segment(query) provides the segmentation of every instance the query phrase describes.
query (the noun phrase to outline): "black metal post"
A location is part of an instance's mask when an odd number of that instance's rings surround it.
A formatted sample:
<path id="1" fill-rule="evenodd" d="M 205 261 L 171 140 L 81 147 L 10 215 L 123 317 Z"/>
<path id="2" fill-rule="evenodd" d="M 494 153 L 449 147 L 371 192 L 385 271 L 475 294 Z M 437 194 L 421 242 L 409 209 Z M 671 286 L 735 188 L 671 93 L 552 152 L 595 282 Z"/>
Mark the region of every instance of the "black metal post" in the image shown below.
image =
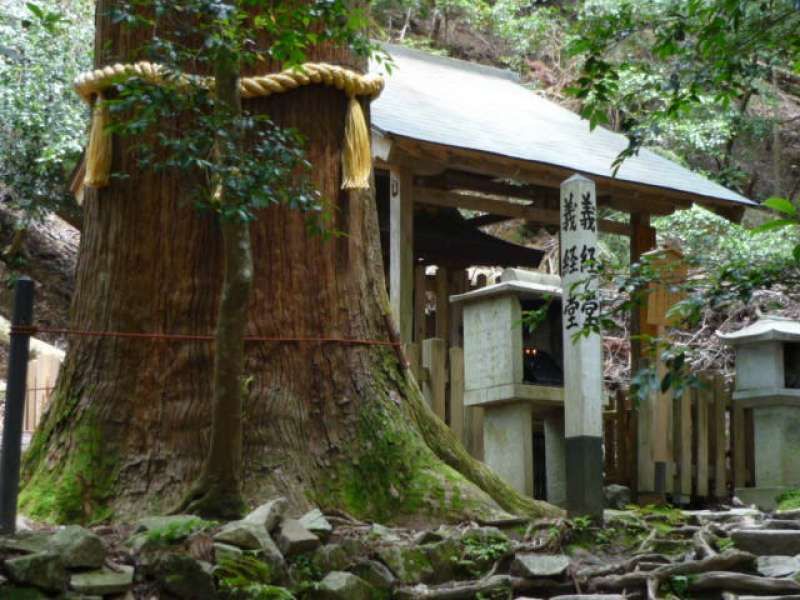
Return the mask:
<path id="1" fill-rule="evenodd" d="M 0 455 L 0 533 L 11 534 L 15 533 L 20 469 L 21 449 L 30 340 L 30 333 L 15 332 L 13 326 L 32 327 L 33 317 L 34 284 L 30 278 L 22 277 L 16 281 L 15 289 L 9 359 L 2 444 L 2 455 Z"/>

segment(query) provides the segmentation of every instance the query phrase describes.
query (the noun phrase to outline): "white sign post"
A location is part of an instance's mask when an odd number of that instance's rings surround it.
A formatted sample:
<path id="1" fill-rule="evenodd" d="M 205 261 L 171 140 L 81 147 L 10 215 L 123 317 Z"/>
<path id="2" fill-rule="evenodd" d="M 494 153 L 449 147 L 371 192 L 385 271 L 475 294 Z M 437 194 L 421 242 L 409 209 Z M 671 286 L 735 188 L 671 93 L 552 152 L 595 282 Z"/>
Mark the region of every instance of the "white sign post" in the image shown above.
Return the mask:
<path id="1" fill-rule="evenodd" d="M 597 218 L 596 187 L 593 181 L 576 174 L 561 184 L 561 222 L 560 240 L 563 299 L 564 379 L 567 494 L 567 509 L 570 516 L 585 515 L 602 518 L 604 500 L 603 487 L 602 409 L 603 401 L 602 360 L 602 340 L 599 331 L 600 306 L 598 294 L 597 257 Z M 594 331 L 584 335 L 592 327 Z"/>

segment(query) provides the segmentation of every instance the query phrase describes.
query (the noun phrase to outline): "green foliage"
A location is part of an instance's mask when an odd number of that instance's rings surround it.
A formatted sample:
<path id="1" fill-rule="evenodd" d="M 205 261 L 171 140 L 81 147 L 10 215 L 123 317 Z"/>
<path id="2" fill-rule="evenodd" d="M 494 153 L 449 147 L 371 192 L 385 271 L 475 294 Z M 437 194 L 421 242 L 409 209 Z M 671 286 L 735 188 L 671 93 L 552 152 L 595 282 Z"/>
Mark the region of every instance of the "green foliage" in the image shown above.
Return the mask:
<path id="1" fill-rule="evenodd" d="M 721 178 L 731 185 L 735 185 L 736 174 L 731 170 L 729 141 L 759 123 L 748 122 L 745 112 L 751 97 L 765 92 L 764 83 L 776 67 L 793 68 L 800 59 L 800 38 L 796 35 L 800 22 L 800 14 L 793 0 L 766 0 L 762 2 L 732 2 L 728 0 L 587 0 L 580 11 L 569 52 L 582 58 L 582 72 L 571 92 L 583 102 L 582 113 L 593 126 L 608 122 L 610 112 L 621 109 L 623 113 L 621 128 L 628 136 L 631 145 L 617 158 L 616 167 L 646 144 L 660 142 L 665 136 L 683 140 L 687 131 L 695 131 L 696 141 L 687 140 L 699 151 L 713 147 L 718 149 L 718 168 Z M 694 129 L 700 123 L 707 123 L 705 131 Z"/>
<path id="2" fill-rule="evenodd" d="M 800 509 L 800 489 L 791 489 L 793 490 L 788 490 L 780 494 L 776 499 L 778 510 L 787 510 Z"/>
<path id="3" fill-rule="evenodd" d="M 667 585 L 669 591 L 681 599 L 688 598 L 689 582 L 689 577 L 676 575 L 669 578 Z"/>
<path id="4" fill-rule="evenodd" d="M 219 589 L 222 597 L 231 600 L 294 600 L 295 596 L 285 588 L 272 585 L 274 575 L 270 566 L 254 557 L 247 555 L 243 555 L 235 557 L 227 557 L 220 559 L 214 574 L 218 582 Z"/>
<path id="5" fill-rule="evenodd" d="M 90 67 L 93 44 L 93 3 L 86 0 L 41 0 L 30 2 L 11 0 L 0 7 L 0 193 L 7 193 L 13 206 L 23 211 L 23 220 L 41 217 L 45 211 L 73 205 L 66 182 L 80 155 L 89 112 L 78 96 L 72 92 L 72 82 L 76 75 Z"/>
<path id="6" fill-rule="evenodd" d="M 146 533 L 145 538 L 147 543 L 153 545 L 165 546 L 174 544 L 181 541 L 198 532 L 210 528 L 216 524 L 197 517 L 193 517 L 185 520 L 171 522 L 162 527 L 151 529 Z"/>
<path id="7" fill-rule="evenodd" d="M 508 553 L 511 547 L 510 541 L 503 535 L 487 535 L 479 530 L 475 532 L 469 532 L 463 536 L 461 541 L 462 547 L 461 555 L 457 562 L 459 566 L 466 569 L 468 573 L 475 577 L 482 576 L 488 567 Z"/>
<path id="8" fill-rule="evenodd" d="M 711 271 L 733 264 L 753 264 L 758 265 L 775 262 L 782 262 L 792 257 L 793 248 L 800 240 L 800 235 L 796 229 L 785 228 L 779 229 L 756 228 L 752 230 L 732 222 L 703 208 L 695 206 L 688 210 L 678 211 L 669 216 L 656 218 L 653 223 L 662 240 L 669 239 L 677 241 L 685 255 L 698 267 Z M 780 202 L 776 199 L 770 202 Z"/>

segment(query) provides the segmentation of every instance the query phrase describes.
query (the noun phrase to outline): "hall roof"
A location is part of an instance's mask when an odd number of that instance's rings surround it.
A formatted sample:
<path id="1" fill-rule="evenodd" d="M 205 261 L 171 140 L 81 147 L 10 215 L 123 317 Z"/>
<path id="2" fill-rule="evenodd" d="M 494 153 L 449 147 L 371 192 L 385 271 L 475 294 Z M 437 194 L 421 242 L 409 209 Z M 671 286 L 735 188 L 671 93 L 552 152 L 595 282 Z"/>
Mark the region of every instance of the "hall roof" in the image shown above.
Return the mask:
<path id="1" fill-rule="evenodd" d="M 386 90 L 371 104 L 372 126 L 375 131 L 390 138 L 410 140 L 447 149 L 462 149 L 476 152 L 488 157 L 512 159 L 523 168 L 542 168 L 554 181 L 561 176 L 565 179 L 574 172 L 580 172 L 610 187 L 657 194 L 665 198 L 740 209 L 757 203 L 647 149 L 626 160 L 614 178 L 611 163 L 628 144 L 625 136 L 600 127 L 590 131 L 588 122 L 578 115 L 543 97 L 521 83 L 518 77 L 510 71 L 429 54 L 424 52 L 388 44 L 383 47 L 393 59 L 392 73 L 387 73 L 385 67 L 373 62 L 370 71 L 384 74 L 387 79 Z"/>

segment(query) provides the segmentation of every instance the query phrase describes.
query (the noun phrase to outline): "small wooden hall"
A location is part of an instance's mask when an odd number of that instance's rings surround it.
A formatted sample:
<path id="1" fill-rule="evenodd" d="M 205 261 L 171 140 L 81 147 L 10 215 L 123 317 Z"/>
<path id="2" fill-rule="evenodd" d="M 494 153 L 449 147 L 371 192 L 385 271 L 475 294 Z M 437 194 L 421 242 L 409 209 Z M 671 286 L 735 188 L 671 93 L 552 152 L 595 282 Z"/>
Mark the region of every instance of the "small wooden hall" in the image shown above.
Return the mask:
<path id="1" fill-rule="evenodd" d="M 597 218 L 598 231 L 628 238 L 632 263 L 657 246 L 651 219 L 699 204 L 733 221 L 739 221 L 745 209 L 758 204 L 647 149 L 626 160 L 615 176 L 611 164 L 628 143 L 624 136 L 600 127 L 591 132 L 587 121 L 525 86 L 513 73 L 388 44 L 384 48 L 394 61 L 390 72 L 377 63 L 370 69 L 386 77 L 386 89 L 371 105 L 372 139 L 378 206 L 391 306 L 412 366 L 432 407 L 477 458 L 483 458 L 482 409 L 464 407 L 463 305 L 450 299 L 476 288 L 466 275 L 466 268 L 483 266 L 537 269 L 544 252 L 503 241 L 480 230 L 485 226 L 513 219 L 557 227 L 560 222 L 560 185 L 576 172 L 596 183 L 597 206 L 627 213 L 627 221 Z M 637 437 L 615 460 L 632 461 L 633 478 L 619 481 L 633 486 L 643 498 L 671 492 L 680 497 L 726 495 L 736 470 L 745 472 L 745 459 L 741 451 L 729 461 L 730 426 L 726 431 L 724 405 L 715 426 L 701 421 L 688 441 L 673 423 L 658 422 L 658 403 L 670 401 L 653 397 L 651 406 L 626 407 L 632 413 Z M 637 335 L 656 333 L 643 310 L 632 316 L 631 362 L 634 372 L 645 358 Z M 717 400 L 708 405 L 688 404 L 694 419 L 713 420 Z M 533 494 L 545 498 L 542 468 L 534 465 Z M 666 490 L 655 471 L 654 462 L 668 462 Z M 620 401 L 608 405 L 609 418 L 616 419 L 625 408 Z M 659 456 L 657 438 L 664 438 L 664 456 Z M 606 480 L 615 482 L 606 457 Z M 531 443 L 534 450 L 544 442 L 536 435 Z"/>

